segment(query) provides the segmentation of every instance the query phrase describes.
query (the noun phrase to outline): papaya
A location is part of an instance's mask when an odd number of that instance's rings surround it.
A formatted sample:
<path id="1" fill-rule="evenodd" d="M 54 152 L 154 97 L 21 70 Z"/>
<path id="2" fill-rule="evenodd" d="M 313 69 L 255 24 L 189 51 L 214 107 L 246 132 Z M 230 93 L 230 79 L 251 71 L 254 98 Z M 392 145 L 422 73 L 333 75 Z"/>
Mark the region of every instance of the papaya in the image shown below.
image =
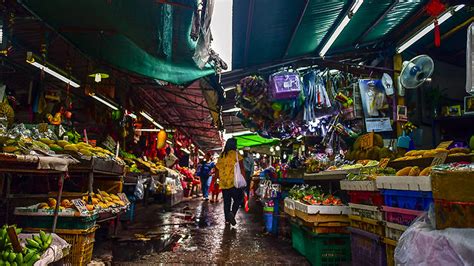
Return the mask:
<path id="1" fill-rule="evenodd" d="M 427 167 L 422 170 L 419 175 L 420 176 L 429 176 L 431 172 L 432 168 L 431 166 L 429 167 Z"/>
<path id="2" fill-rule="evenodd" d="M 17 151 L 18 151 L 18 147 L 14 146 L 5 146 L 4 148 L 3 146 L 3 151 L 7 153 L 13 153 Z"/>
<path id="3" fill-rule="evenodd" d="M 163 129 L 158 133 L 157 148 L 160 149 L 161 149 L 165 147 L 166 143 L 167 135 L 165 130 Z"/>
<path id="4" fill-rule="evenodd" d="M 406 167 L 400 170 L 396 173 L 396 176 L 408 176 L 412 168 L 413 167 Z"/>
<path id="5" fill-rule="evenodd" d="M 409 174 L 407 175 L 412 176 L 418 176 L 420 174 L 420 170 L 418 166 L 415 166 L 411 168 Z"/>

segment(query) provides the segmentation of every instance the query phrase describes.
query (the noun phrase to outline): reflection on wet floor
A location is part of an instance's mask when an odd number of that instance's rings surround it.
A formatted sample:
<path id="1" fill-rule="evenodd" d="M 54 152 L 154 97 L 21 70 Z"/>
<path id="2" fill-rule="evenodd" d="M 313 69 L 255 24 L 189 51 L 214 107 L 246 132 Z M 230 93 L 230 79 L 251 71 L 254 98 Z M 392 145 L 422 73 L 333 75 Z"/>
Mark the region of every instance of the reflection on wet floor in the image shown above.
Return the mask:
<path id="1" fill-rule="evenodd" d="M 238 225 L 234 227 L 225 226 L 225 222 L 222 203 L 211 203 L 206 201 L 194 200 L 178 205 L 167 213 L 156 205 L 148 206 L 137 211 L 138 216 L 136 222 L 128 227 L 122 235 L 113 242 L 113 255 L 115 265 L 155 265 L 159 263 L 168 264 L 214 264 L 235 263 L 247 265 L 266 264 L 307 265 L 305 258 L 292 249 L 291 244 L 288 240 L 279 239 L 265 233 L 262 218 L 262 213 L 257 211 L 262 208 L 256 205 L 248 214 L 240 210 L 237 216 Z"/>

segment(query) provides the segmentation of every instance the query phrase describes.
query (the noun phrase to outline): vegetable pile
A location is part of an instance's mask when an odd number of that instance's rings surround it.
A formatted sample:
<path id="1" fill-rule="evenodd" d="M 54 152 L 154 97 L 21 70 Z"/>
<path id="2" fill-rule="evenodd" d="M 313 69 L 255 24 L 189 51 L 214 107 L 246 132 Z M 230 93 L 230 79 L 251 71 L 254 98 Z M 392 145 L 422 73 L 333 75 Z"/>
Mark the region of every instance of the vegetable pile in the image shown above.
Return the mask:
<path id="1" fill-rule="evenodd" d="M 333 195 L 323 193 L 320 187 L 314 186 L 310 187 L 306 185 L 300 186 L 294 186 L 289 192 L 289 197 L 294 200 L 300 201 L 306 204 L 313 205 L 338 206 L 343 205 L 341 200 Z"/>

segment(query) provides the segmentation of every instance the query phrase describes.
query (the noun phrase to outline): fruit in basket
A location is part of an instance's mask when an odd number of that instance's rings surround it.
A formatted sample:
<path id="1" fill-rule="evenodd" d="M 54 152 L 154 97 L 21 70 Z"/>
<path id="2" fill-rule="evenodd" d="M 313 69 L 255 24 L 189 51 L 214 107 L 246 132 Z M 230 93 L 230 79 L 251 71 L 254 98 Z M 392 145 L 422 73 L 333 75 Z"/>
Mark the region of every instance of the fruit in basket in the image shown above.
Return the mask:
<path id="1" fill-rule="evenodd" d="M 66 208 L 70 208 L 74 205 L 67 199 L 63 199 L 61 202 L 60 206 Z"/>
<path id="2" fill-rule="evenodd" d="M 57 200 L 53 198 L 49 198 L 48 201 L 48 203 L 49 207 L 54 208 L 56 206 L 57 202 Z"/>
<path id="3" fill-rule="evenodd" d="M 67 141 L 65 140 L 59 140 L 55 143 L 58 145 L 62 147 L 63 148 L 67 145 L 71 144 Z"/>
<path id="4" fill-rule="evenodd" d="M 49 209 L 49 205 L 50 204 L 46 203 L 42 202 L 44 203 L 39 203 L 38 205 L 38 209 Z"/>
<path id="5" fill-rule="evenodd" d="M 78 152 L 78 150 L 79 150 L 75 144 L 67 144 L 69 145 L 65 145 L 63 148 L 64 150 L 69 151 Z"/>
<path id="6" fill-rule="evenodd" d="M 396 176 L 405 176 L 409 175 L 410 172 L 412 167 L 406 167 L 400 170 L 396 173 Z"/>
<path id="7" fill-rule="evenodd" d="M 429 167 L 427 167 L 422 170 L 419 175 L 420 176 L 429 176 L 431 172 L 432 168 L 431 166 Z"/>
<path id="8" fill-rule="evenodd" d="M 7 146 L 3 147 L 3 152 L 9 153 L 13 153 L 19 150 L 19 148 L 15 146 Z"/>
<path id="9" fill-rule="evenodd" d="M 53 140 L 46 138 L 40 138 L 39 141 L 47 145 L 53 144 L 55 143 L 54 140 Z"/>
<path id="10" fill-rule="evenodd" d="M 64 149 L 60 146 L 56 144 L 49 144 L 50 149 L 54 151 L 55 152 L 62 152 L 63 150 Z"/>
<path id="11" fill-rule="evenodd" d="M 412 176 L 418 176 L 420 174 L 420 170 L 418 166 L 415 166 L 411 168 L 409 174 L 407 175 Z"/>

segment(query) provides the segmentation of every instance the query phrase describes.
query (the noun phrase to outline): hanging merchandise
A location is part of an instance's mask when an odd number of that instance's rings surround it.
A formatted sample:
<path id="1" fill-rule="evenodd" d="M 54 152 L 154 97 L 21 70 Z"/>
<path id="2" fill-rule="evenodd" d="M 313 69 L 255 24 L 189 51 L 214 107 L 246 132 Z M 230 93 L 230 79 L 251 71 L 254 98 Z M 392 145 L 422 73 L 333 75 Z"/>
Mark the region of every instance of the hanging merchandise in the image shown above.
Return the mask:
<path id="1" fill-rule="evenodd" d="M 309 122 L 310 121 L 314 121 L 318 116 L 316 111 L 325 108 L 331 108 L 331 103 L 328 96 L 324 82 L 319 72 L 312 70 L 303 76 L 304 92 L 305 99 L 304 110 L 304 120 Z"/>
<path id="2" fill-rule="evenodd" d="M 382 111 L 388 109 L 387 102 L 385 98 L 385 93 L 380 80 L 359 79 L 359 84 L 362 101 L 364 112 L 366 117 L 377 117 L 383 114 L 379 111 Z"/>
<path id="3" fill-rule="evenodd" d="M 299 96 L 301 89 L 299 74 L 285 71 L 283 71 L 272 74 L 269 79 L 270 88 L 271 100 L 284 100 L 293 99 Z"/>

